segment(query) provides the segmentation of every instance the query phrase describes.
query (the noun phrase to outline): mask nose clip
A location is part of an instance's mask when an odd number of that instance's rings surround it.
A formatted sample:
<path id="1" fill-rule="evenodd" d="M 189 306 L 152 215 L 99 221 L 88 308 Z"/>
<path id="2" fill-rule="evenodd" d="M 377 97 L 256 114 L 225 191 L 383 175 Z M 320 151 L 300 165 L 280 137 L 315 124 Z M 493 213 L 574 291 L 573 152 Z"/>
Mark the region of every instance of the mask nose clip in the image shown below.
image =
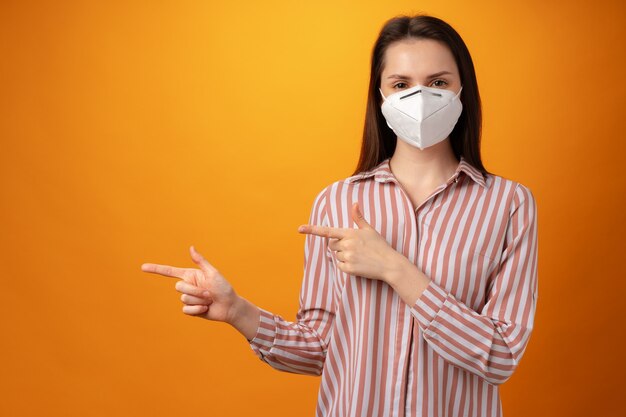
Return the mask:
<path id="1" fill-rule="evenodd" d="M 420 89 L 404 96 L 400 97 L 399 100 L 401 100 L 412 96 L 419 93 L 424 93 L 421 88 Z M 440 93 L 432 92 L 433 91 L 428 91 L 429 94 L 442 98 L 444 96 Z M 455 98 L 459 97 L 460 94 L 463 88 L 463 86 L 462 85 L 457 93 L 456 92 Z M 383 93 L 381 88 L 379 86 L 379 90 L 384 100 L 386 101 L 387 99 Z"/>
<path id="2" fill-rule="evenodd" d="M 422 93 L 422 89 L 419 89 L 415 91 L 399 98 L 401 100 L 412 96 L 416 94 Z"/>

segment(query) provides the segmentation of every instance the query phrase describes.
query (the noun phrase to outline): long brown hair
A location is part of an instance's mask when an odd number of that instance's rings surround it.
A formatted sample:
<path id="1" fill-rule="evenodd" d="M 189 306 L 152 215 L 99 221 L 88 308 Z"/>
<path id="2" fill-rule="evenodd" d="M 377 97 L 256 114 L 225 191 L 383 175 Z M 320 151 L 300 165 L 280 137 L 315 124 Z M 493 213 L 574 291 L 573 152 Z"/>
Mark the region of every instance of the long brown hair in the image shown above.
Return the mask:
<path id="1" fill-rule="evenodd" d="M 463 89 L 461 95 L 463 110 L 461 115 L 449 137 L 453 151 L 458 160 L 462 155 L 466 161 L 483 173 L 488 173 L 482 163 L 480 153 L 480 144 L 482 117 L 481 112 L 481 104 L 473 62 L 465 43 L 457 32 L 448 24 L 442 20 L 432 16 L 424 15 L 406 16 L 402 15 L 392 18 L 385 23 L 374 45 L 372 53 L 370 79 L 361 151 L 358 164 L 353 175 L 372 169 L 384 160 L 392 156 L 396 146 L 396 136 L 386 123 L 381 111 L 382 97 L 377 93 L 384 64 L 384 55 L 388 46 L 394 42 L 412 38 L 437 40 L 447 45 L 452 52 L 458 68 Z"/>

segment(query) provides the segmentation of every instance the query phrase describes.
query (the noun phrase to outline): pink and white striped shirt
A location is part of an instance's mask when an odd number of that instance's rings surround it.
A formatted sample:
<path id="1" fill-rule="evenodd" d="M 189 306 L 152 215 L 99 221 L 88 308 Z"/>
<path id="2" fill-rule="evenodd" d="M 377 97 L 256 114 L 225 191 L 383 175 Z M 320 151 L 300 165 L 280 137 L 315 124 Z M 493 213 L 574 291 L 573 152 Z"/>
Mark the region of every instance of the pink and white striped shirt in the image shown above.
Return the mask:
<path id="1" fill-rule="evenodd" d="M 291 322 L 262 308 L 259 329 L 249 344 L 257 356 L 274 368 L 282 371 L 321 376 L 316 413 L 317 417 L 368 416 L 429 416 L 502 416 L 502 409 L 498 386 L 509 378 L 520 362 L 531 334 L 537 299 L 537 210 L 533 195 L 527 186 L 496 175 L 484 175 L 461 157 L 455 174 L 437 189 L 418 207 L 414 207 L 390 169 L 388 158 L 371 170 L 333 183 L 322 190 L 315 199 L 309 223 L 340 228 L 356 227 L 350 216 L 351 203 L 358 201 L 365 219 L 397 250 L 418 266 L 432 281 L 414 305 L 407 305 L 386 282 L 345 274 L 338 268 L 327 238 L 306 235 L 304 257 L 304 273 L 296 322 Z"/>

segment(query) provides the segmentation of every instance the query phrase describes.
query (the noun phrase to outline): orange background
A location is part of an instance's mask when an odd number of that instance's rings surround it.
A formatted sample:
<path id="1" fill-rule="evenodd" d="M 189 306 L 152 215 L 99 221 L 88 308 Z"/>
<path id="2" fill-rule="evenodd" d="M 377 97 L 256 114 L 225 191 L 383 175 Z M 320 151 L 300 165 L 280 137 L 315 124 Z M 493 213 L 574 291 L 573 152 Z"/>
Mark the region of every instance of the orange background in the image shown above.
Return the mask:
<path id="1" fill-rule="evenodd" d="M 351 175 L 358 159 L 372 44 L 385 20 L 399 13 L 427 12 L 447 20 L 459 31 L 473 54 L 484 104 L 485 119 L 482 149 L 485 165 L 491 171 L 529 186 L 539 207 L 539 302 L 534 332 L 519 369 L 501 388 L 505 416 L 614 416 L 626 414 L 624 372 L 625 288 L 624 255 L 626 176 L 624 172 L 625 44 L 626 13 L 622 1 L 487 1 L 332 1 L 307 2 L 270 1 L 228 2 L 156 1 L 58 2 L 3 1 L 0 6 L 0 219 L 1 223 L 0 350 L 0 415 L 5 416 L 240 416 L 313 416 L 319 378 L 278 372 L 257 359 L 242 336 L 227 325 L 183 315 L 174 279 L 140 272 L 143 261 L 193 267 L 187 248 L 192 244 L 229 279 L 238 293 L 262 307 L 294 321 L 301 282 L 304 238 L 295 229 L 307 221 L 315 194 L 331 182 Z"/>

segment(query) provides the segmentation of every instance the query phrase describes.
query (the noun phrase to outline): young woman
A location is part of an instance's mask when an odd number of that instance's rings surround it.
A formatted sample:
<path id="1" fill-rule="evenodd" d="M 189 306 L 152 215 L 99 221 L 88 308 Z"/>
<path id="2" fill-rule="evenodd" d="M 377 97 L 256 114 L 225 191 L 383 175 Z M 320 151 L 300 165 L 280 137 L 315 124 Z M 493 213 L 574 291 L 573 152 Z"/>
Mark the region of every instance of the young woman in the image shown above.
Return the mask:
<path id="1" fill-rule="evenodd" d="M 224 277 L 191 246 L 191 256 L 199 270 L 144 263 L 141 270 L 181 278 L 176 284 L 187 314 L 230 323 L 247 338 L 254 353 L 277 370 L 321 376 L 316 416 L 501 416 L 502 412 L 498 388 L 516 369 L 530 339 L 537 299 L 537 210 L 532 192 L 523 184 L 489 173 L 482 165 L 480 154 L 481 105 L 472 59 L 461 37 L 446 23 L 434 17 L 420 15 L 395 17 L 385 24 L 374 46 L 362 148 L 357 169 L 351 177 L 330 184 L 315 197 L 309 223 L 298 230 L 306 235 L 304 276 L 296 322 L 290 322 L 239 297 Z"/>

